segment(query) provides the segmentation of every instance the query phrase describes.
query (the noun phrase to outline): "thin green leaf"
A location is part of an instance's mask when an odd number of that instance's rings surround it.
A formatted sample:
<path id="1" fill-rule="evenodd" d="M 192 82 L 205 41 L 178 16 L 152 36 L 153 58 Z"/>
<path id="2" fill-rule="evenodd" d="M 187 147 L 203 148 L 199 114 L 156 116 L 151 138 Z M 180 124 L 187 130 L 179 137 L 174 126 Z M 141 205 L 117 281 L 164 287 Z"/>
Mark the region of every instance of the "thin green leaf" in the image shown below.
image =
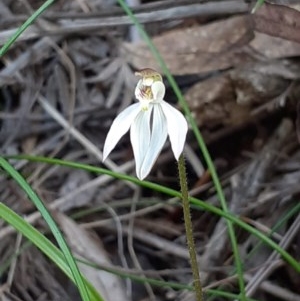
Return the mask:
<path id="1" fill-rule="evenodd" d="M 166 281 L 145 277 L 140 276 L 126 272 L 123 272 L 118 269 L 107 267 L 99 266 L 98 264 L 90 262 L 84 260 L 76 259 L 81 263 L 93 268 L 109 272 L 118 276 L 126 279 L 130 279 L 136 282 L 143 283 L 148 283 L 154 286 L 167 288 L 171 288 L 177 290 L 186 290 L 193 291 L 193 286 L 189 285 Z M 230 299 L 236 299 L 240 301 L 241 297 L 235 294 L 226 292 L 218 289 L 204 289 L 205 294 L 213 296 L 224 297 Z M 247 301 L 258 301 L 248 297 Z"/>
<path id="2" fill-rule="evenodd" d="M 265 1 L 263 0 L 257 0 L 256 4 L 255 5 L 251 11 L 252 15 L 253 14 L 263 5 Z"/>
<path id="3" fill-rule="evenodd" d="M 30 186 L 25 180 L 4 158 L 0 157 L 0 165 L 18 184 L 22 188 L 29 198 L 34 204 L 41 214 L 47 223 L 59 245 L 72 272 L 81 296 L 84 301 L 89 301 L 90 299 L 84 282 L 81 274 L 76 263 L 68 246 L 63 236 L 51 215 L 47 209 L 44 204 Z"/>
<path id="4" fill-rule="evenodd" d="M 274 232 L 276 231 L 293 216 L 299 213 L 300 211 L 300 203 L 298 203 L 292 208 L 287 211 L 282 218 L 280 218 L 271 230 L 269 234 L 268 233 L 268 237 L 271 237 Z M 247 256 L 247 260 L 248 259 L 255 255 L 262 244 L 261 240 L 251 251 Z"/>
<path id="5" fill-rule="evenodd" d="M 52 158 L 39 157 L 35 157 L 26 155 L 21 155 L 19 156 L 10 156 L 10 158 L 19 159 L 24 159 L 29 161 L 53 164 L 73 168 L 84 170 L 97 174 L 103 174 L 108 175 L 114 178 L 127 181 L 135 184 L 139 186 L 145 187 L 165 194 L 169 196 L 181 198 L 181 193 L 177 191 L 164 186 L 147 181 L 141 181 L 134 177 L 119 173 L 114 172 L 106 169 L 75 162 Z M 261 240 L 267 245 L 278 252 L 297 272 L 300 272 L 300 263 L 271 239 L 261 232 L 244 222 L 234 215 L 228 212 L 224 212 L 224 211 L 216 207 L 194 197 L 190 197 L 191 204 L 195 205 L 197 208 L 208 211 L 226 219 L 237 225 L 255 236 Z"/>
<path id="6" fill-rule="evenodd" d="M 68 278 L 76 284 L 76 280 L 69 266 L 66 262 L 64 254 L 51 242 L 43 235 L 37 230 L 12 210 L 0 202 L 0 218 L 1 218 L 13 227 L 19 232 L 27 238 L 47 256 L 65 273 Z M 103 301 L 103 300 L 96 291 L 90 283 L 84 278 L 82 278 L 88 291 L 89 296 L 91 301 Z"/>
<path id="7" fill-rule="evenodd" d="M 20 26 L 9 40 L 4 44 L 0 50 L 0 57 L 2 57 L 8 50 L 17 39 L 33 22 L 56 1 L 54 0 L 48 0 L 37 10 L 25 21 L 23 25 Z"/>

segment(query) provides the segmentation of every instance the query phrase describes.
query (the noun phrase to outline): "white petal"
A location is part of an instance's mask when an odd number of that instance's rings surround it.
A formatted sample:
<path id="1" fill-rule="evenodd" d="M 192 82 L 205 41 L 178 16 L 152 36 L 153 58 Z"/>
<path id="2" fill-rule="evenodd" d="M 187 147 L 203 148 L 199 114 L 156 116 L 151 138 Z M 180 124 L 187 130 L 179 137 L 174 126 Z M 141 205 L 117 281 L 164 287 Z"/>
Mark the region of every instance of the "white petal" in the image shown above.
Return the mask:
<path id="1" fill-rule="evenodd" d="M 114 120 L 107 135 L 104 145 L 103 156 L 103 161 L 104 161 L 118 142 L 124 134 L 128 131 L 130 127 L 137 115 L 140 111 L 140 105 L 139 103 L 135 103 L 127 108 L 118 115 Z"/>
<path id="2" fill-rule="evenodd" d="M 161 106 L 165 115 L 167 122 L 169 138 L 170 138 L 171 145 L 174 155 L 177 161 L 181 154 L 185 143 L 188 126 L 187 122 L 185 118 L 181 112 L 174 108 L 166 102 L 162 100 L 161 105 Z"/>
<path id="3" fill-rule="evenodd" d="M 154 101 L 162 101 L 164 97 L 165 93 L 165 86 L 161 81 L 157 81 L 153 83 L 151 87 L 152 92 Z"/>
<path id="4" fill-rule="evenodd" d="M 136 117 L 132 125 L 131 124 L 130 134 L 131 142 L 133 149 L 135 159 L 136 167 L 136 173 L 138 178 L 141 179 L 141 172 L 140 174 L 142 164 L 149 146 L 150 140 L 150 119 L 152 110 L 152 106 L 149 106 L 149 109 L 145 111 L 141 111 Z"/>
<path id="5" fill-rule="evenodd" d="M 140 79 L 137 84 L 135 90 L 135 95 L 136 99 L 141 100 L 143 97 L 141 93 L 142 81 L 142 79 Z"/>
<path id="6" fill-rule="evenodd" d="M 167 138 L 167 126 L 166 119 L 162 110 L 160 104 L 153 104 L 153 122 L 150 141 L 140 172 L 140 178 L 143 179 L 148 175 L 154 164 L 158 156 L 162 149 Z"/>

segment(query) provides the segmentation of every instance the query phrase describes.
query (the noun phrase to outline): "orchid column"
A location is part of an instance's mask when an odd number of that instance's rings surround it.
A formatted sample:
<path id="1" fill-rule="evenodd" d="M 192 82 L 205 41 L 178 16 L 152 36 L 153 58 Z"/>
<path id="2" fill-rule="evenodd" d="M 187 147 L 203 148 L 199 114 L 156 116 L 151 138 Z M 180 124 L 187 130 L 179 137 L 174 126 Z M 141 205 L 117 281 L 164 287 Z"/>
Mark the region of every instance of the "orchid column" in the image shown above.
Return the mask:
<path id="1" fill-rule="evenodd" d="M 137 84 L 135 91 L 135 96 L 139 102 L 131 105 L 119 114 L 114 120 L 105 140 L 103 155 L 104 161 L 124 134 L 130 129 L 130 137 L 136 164 L 136 173 L 138 178 L 142 180 L 148 175 L 164 145 L 168 136 L 170 140 L 172 150 L 175 157 L 178 162 L 180 182 L 182 194 L 183 206 L 187 240 L 194 281 L 194 285 L 197 297 L 197 301 L 203 301 L 202 292 L 194 242 L 190 213 L 185 165 L 182 153 L 186 138 L 188 127 L 187 122 L 181 112 L 171 106 L 163 99 L 165 95 L 165 88 L 160 74 L 154 70 L 147 68 L 135 73 L 141 78 Z"/>

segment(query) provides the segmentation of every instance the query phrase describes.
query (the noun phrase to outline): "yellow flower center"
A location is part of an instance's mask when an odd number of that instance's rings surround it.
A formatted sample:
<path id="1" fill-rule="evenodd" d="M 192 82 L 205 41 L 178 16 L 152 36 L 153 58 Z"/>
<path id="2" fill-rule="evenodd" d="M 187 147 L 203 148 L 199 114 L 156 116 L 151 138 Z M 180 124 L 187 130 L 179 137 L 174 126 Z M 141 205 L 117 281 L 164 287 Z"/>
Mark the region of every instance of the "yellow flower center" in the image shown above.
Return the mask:
<path id="1" fill-rule="evenodd" d="M 142 110 L 144 111 L 148 110 L 149 103 L 153 101 L 153 95 L 151 87 L 154 82 L 161 81 L 162 83 L 162 77 L 158 72 L 154 70 L 149 68 L 146 68 L 139 71 L 135 72 L 135 75 L 143 77 L 142 78 L 142 85 L 139 87 L 142 98 L 140 101 L 142 105 Z"/>
<path id="2" fill-rule="evenodd" d="M 151 86 L 147 86 L 143 85 L 141 88 L 141 93 L 143 97 L 144 98 L 150 100 L 154 99 L 153 98 L 153 94 L 151 88 Z"/>

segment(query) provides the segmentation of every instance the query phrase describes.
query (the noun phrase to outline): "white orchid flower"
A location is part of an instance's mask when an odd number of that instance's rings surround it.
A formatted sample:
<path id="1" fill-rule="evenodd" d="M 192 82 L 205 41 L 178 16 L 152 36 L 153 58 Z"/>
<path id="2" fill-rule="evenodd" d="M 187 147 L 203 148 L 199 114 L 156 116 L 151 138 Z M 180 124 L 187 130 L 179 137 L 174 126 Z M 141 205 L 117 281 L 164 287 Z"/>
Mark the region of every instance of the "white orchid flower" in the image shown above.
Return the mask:
<path id="1" fill-rule="evenodd" d="M 131 105 L 123 111 L 115 118 L 107 135 L 104 146 L 103 155 L 103 161 L 104 161 L 124 134 L 130 129 L 130 137 L 136 164 L 136 171 L 137 177 L 141 180 L 145 178 L 149 173 L 164 145 L 168 135 L 170 140 L 173 153 L 177 161 L 181 155 L 185 143 L 188 126 L 183 114 L 163 100 L 165 93 L 165 87 L 162 81 L 161 75 L 155 71 L 147 68 L 135 73 L 142 76 L 137 85 L 135 91 L 135 95 L 139 102 Z"/>

